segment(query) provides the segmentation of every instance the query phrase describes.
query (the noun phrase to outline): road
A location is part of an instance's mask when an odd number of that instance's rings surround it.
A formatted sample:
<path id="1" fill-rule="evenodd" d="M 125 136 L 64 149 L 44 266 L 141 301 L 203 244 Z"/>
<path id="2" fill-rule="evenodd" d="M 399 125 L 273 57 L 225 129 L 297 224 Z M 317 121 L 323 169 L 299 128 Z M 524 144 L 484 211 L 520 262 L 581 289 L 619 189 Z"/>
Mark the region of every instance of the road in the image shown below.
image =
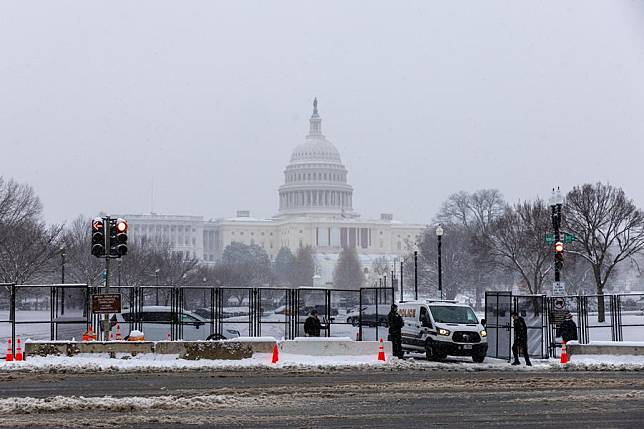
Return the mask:
<path id="1" fill-rule="evenodd" d="M 67 374 L 0 374 L 0 427 L 29 428 L 125 427 L 164 428 L 203 427 L 248 428 L 425 428 L 431 425 L 441 427 L 567 427 L 604 428 L 638 427 L 644 419 L 644 372 L 562 372 L 446 371 L 400 370 L 388 371 L 363 368 L 313 371 L 283 370 L 245 370 L 172 373 L 71 375 Z M 120 398 L 116 400 L 102 399 L 103 394 Z M 38 402 L 24 397 L 44 398 Z"/>

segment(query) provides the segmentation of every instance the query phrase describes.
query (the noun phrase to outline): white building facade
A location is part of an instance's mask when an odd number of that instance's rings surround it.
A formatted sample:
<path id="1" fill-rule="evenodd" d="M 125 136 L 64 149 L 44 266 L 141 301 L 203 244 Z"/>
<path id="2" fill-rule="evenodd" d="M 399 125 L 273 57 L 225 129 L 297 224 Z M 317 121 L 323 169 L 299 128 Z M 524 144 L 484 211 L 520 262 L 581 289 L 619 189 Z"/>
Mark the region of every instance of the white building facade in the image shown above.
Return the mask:
<path id="1" fill-rule="evenodd" d="M 196 258 L 205 263 L 214 263 L 220 258 L 226 246 L 233 242 L 261 245 L 273 259 L 282 247 L 289 247 L 294 254 L 299 247 L 311 246 L 320 258 L 333 259 L 343 248 L 354 247 L 366 264 L 375 257 L 384 256 L 390 259 L 404 255 L 414 248 L 418 238 L 424 229 L 425 225 L 404 223 L 394 220 L 392 214 L 383 214 L 377 219 L 362 218 L 353 210 L 353 188 L 348 182 L 348 173 L 335 146 L 322 133 L 322 123 L 315 99 L 308 133 L 304 142 L 296 146 L 284 171 L 284 184 L 278 188 L 278 212 L 273 218 L 261 219 L 251 217 L 249 211 L 238 211 L 236 217 L 206 221 L 200 216 L 170 216 L 154 214 L 138 215 L 120 215 L 128 220 L 131 236 L 150 236 L 159 237 L 170 242 L 175 249 L 187 258 Z"/>

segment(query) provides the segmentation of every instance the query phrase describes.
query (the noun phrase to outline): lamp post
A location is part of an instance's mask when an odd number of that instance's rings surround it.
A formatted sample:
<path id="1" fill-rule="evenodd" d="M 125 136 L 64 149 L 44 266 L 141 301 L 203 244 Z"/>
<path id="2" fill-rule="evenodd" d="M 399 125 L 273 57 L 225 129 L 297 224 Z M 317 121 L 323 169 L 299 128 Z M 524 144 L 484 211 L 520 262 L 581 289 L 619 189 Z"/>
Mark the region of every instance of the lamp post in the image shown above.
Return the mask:
<path id="1" fill-rule="evenodd" d="M 65 284 L 65 247 L 61 245 L 60 249 L 61 253 L 61 284 Z M 65 305 L 65 287 L 61 288 L 62 292 L 61 297 L 61 315 L 64 315 Z"/>
<path id="2" fill-rule="evenodd" d="M 442 238 L 444 231 L 441 225 L 439 224 L 436 229 L 437 242 L 438 258 L 438 287 L 440 294 L 441 300 L 443 299 L 442 282 L 442 258 L 441 256 Z"/>
<path id="3" fill-rule="evenodd" d="M 414 252 L 414 288 L 415 300 L 418 300 L 418 252 L 416 249 Z"/>
<path id="4" fill-rule="evenodd" d="M 158 269 L 155 269 L 156 283 L 155 293 L 156 297 L 155 300 L 156 304 L 154 305 L 158 306 L 159 304 L 159 275 L 160 269 L 156 268 Z"/>

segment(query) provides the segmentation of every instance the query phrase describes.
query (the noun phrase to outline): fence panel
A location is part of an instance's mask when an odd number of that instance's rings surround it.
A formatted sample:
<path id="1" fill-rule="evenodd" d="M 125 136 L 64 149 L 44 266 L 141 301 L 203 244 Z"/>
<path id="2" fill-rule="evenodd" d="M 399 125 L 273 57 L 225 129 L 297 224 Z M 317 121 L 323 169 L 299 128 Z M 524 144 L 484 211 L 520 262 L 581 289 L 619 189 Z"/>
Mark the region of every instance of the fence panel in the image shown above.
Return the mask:
<path id="1" fill-rule="evenodd" d="M 258 316 L 260 323 L 259 331 L 258 335 L 272 337 L 277 339 L 288 338 L 289 334 L 289 326 L 290 312 L 288 308 L 288 296 L 289 290 L 283 289 L 275 289 L 263 288 L 259 290 L 259 312 Z"/>
<path id="2" fill-rule="evenodd" d="M 627 341 L 644 341 L 644 294 L 629 294 L 618 296 L 619 316 L 620 336 L 620 340 Z"/>
<path id="3" fill-rule="evenodd" d="M 617 337 L 615 321 L 615 312 L 614 301 L 610 295 L 592 295 L 583 297 L 584 301 L 586 319 L 587 323 L 585 323 L 587 335 L 587 341 L 617 341 Z"/>
<path id="4" fill-rule="evenodd" d="M 348 337 L 353 339 L 357 339 L 359 330 L 358 325 L 357 318 L 359 318 L 359 312 L 360 290 L 330 290 L 330 303 L 331 309 L 330 326 L 329 330 L 330 336 L 337 337 Z"/>
<path id="5" fill-rule="evenodd" d="M 377 341 L 380 339 L 387 339 L 388 335 L 388 314 L 391 308 L 393 301 L 393 290 L 390 288 L 362 288 L 357 322 L 353 317 L 353 323 L 357 323 L 359 327 L 359 338 L 368 341 Z"/>
<path id="6" fill-rule="evenodd" d="M 220 290 L 219 301 L 217 308 L 220 325 L 219 333 L 224 338 L 229 338 L 237 336 L 255 336 L 255 332 L 251 328 L 251 306 L 253 298 L 253 289 L 249 288 L 223 288 Z"/>

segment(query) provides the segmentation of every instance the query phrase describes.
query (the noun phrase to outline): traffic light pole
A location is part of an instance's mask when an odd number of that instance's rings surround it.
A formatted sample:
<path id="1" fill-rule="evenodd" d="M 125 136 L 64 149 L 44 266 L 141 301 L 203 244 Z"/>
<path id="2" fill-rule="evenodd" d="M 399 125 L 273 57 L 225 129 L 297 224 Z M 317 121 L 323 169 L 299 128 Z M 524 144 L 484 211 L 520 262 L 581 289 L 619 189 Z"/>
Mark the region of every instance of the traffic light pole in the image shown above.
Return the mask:
<path id="1" fill-rule="evenodd" d="M 106 255 L 105 259 L 106 263 L 105 273 L 105 282 L 104 293 L 109 293 L 110 281 L 110 257 L 109 250 L 111 247 L 111 241 L 109 229 L 111 224 L 111 220 L 108 215 L 105 219 L 105 225 L 107 226 L 105 236 L 105 243 Z M 103 316 L 103 324 L 102 328 L 103 334 L 103 341 L 108 341 L 109 337 L 110 329 L 109 314 L 105 313 Z"/>
<path id="2" fill-rule="evenodd" d="M 562 203 L 556 203 L 551 206 L 552 212 L 552 222 L 554 233 L 555 243 L 561 243 L 561 233 L 560 229 L 561 225 L 561 217 Z M 555 265 L 554 263 L 555 271 L 555 282 L 560 282 L 561 272 L 561 262 L 557 259 L 557 255 L 555 252 Z"/>

